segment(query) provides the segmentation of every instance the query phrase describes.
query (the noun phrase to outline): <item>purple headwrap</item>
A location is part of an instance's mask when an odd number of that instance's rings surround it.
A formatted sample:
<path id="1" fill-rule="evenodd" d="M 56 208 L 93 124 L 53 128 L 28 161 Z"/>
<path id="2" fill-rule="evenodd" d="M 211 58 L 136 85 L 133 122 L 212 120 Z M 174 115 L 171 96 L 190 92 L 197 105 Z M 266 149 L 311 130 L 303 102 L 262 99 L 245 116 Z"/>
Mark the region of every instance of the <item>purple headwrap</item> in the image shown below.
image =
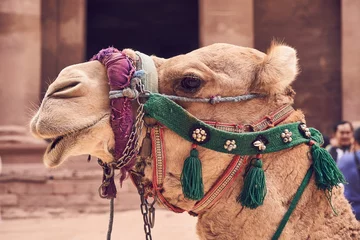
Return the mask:
<path id="1" fill-rule="evenodd" d="M 117 49 L 112 47 L 105 49 L 103 49 L 97 54 L 93 56 L 90 60 L 98 60 L 107 68 L 107 75 L 109 82 L 110 90 L 122 90 L 130 86 L 130 82 L 135 70 L 134 64 L 127 56 Z M 131 100 L 127 98 L 123 97 L 110 100 L 111 112 L 111 125 L 115 138 L 115 148 L 114 157 L 116 162 L 120 158 L 127 144 L 134 122 L 134 117 L 132 111 Z M 121 170 L 120 184 L 125 179 L 127 171 L 133 167 L 135 162 L 135 157 L 127 164 Z M 105 195 L 110 195 L 110 193 L 105 193 Z M 116 188 L 115 193 L 116 195 Z"/>

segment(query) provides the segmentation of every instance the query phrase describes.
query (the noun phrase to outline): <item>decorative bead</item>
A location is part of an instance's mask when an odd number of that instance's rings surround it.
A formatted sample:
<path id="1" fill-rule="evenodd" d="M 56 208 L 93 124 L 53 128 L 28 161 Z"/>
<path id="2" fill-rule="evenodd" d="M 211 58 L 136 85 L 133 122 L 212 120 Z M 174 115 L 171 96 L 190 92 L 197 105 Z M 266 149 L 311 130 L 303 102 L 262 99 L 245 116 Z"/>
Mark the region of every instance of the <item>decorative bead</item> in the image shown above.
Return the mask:
<path id="1" fill-rule="evenodd" d="M 228 150 L 229 152 L 233 150 L 234 148 L 235 150 L 237 146 L 236 145 L 236 141 L 234 140 L 226 140 L 225 145 L 224 143 L 224 148 Z"/>
<path id="2" fill-rule="evenodd" d="M 312 137 L 311 136 L 311 134 L 310 129 L 305 125 L 307 124 L 301 123 L 300 122 L 299 129 L 303 132 L 303 136 L 304 135 L 308 138 Z"/>
<path id="3" fill-rule="evenodd" d="M 264 151 L 266 148 L 265 144 L 262 142 L 262 141 L 258 140 L 254 142 L 253 145 L 253 146 L 257 147 L 260 151 Z"/>
<path id="4" fill-rule="evenodd" d="M 201 128 L 199 128 L 195 129 L 192 133 L 192 135 L 191 135 L 194 140 L 200 143 L 205 141 L 207 138 L 207 134 L 205 130 Z"/>
<path id="5" fill-rule="evenodd" d="M 287 129 L 286 130 L 285 128 L 283 133 L 281 133 L 281 138 L 282 138 L 284 143 L 288 143 L 292 141 L 291 135 L 292 137 L 292 132 Z"/>

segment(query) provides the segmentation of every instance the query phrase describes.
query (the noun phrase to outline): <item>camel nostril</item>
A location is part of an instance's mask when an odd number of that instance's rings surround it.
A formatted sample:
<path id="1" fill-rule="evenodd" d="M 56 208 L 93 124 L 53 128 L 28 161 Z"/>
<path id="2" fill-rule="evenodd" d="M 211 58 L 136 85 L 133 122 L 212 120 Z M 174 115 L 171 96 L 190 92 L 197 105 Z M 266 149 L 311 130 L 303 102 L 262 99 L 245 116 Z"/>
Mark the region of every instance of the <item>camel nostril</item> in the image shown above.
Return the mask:
<path id="1" fill-rule="evenodd" d="M 49 96 L 58 97 L 62 97 L 69 96 L 72 91 L 76 89 L 80 84 L 80 82 L 71 82 L 71 83 L 61 86 L 61 85 L 56 88 L 55 90 L 48 94 L 48 98 Z"/>

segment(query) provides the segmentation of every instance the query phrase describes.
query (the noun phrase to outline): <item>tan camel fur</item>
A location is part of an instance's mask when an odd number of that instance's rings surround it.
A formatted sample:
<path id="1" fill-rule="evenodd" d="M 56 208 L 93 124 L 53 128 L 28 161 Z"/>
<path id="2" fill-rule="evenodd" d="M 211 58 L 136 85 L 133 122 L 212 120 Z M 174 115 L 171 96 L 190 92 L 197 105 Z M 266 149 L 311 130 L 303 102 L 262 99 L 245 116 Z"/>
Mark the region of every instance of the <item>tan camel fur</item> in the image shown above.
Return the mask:
<path id="1" fill-rule="evenodd" d="M 267 94 L 267 98 L 260 98 L 238 103 L 223 103 L 214 105 L 203 103 L 181 103 L 182 107 L 200 119 L 231 123 L 250 124 L 287 103 L 293 104 L 294 92 L 290 86 L 298 73 L 296 52 L 293 48 L 279 44 L 273 44 L 266 55 L 254 49 L 225 44 L 214 44 L 186 54 L 167 59 L 153 57 L 159 76 L 159 89 L 161 93 L 188 97 L 235 96 L 250 93 L 260 93 Z M 59 136 L 64 136 L 56 147 L 50 151 L 50 145 L 44 156 L 44 162 L 47 166 L 56 167 L 70 156 L 82 154 L 91 154 L 108 162 L 112 161 L 113 135 L 109 122 L 109 104 L 106 71 L 103 65 L 96 61 L 67 66 L 49 88 L 39 110 L 31 122 L 31 131 L 36 137 L 53 139 Z M 310 147 L 305 144 L 278 152 L 264 155 L 263 159 L 268 191 L 263 205 L 255 209 L 244 208 L 235 200 L 243 185 L 243 174 L 239 175 L 235 182 L 221 199 L 209 209 L 199 214 L 197 228 L 200 239 L 228 240 L 233 239 L 270 239 L 276 230 L 311 162 L 306 157 Z M 334 215 L 323 191 L 317 189 L 312 179 L 279 239 L 360 239 L 360 226 L 351 211 L 350 205 L 344 197 L 342 188 L 333 189 L 332 203 L 339 215 Z M 191 143 L 184 140 L 167 128 L 164 135 L 167 160 L 166 175 L 164 182 L 164 195 L 169 202 L 189 211 L 196 203 L 183 197 L 180 181 L 180 175 L 184 161 L 189 155 Z M 233 156 L 198 147 L 200 160 L 201 158 L 205 191 L 206 193 L 230 162 Z M 201 86 L 195 91 L 189 92 L 182 87 L 181 80 L 188 75 L 196 76 L 202 80 Z M 296 111 L 282 123 L 287 123 L 305 120 L 302 111 Z M 145 177 L 152 180 L 152 165 L 145 168 Z M 130 57 L 135 58 L 133 50 L 127 49 L 123 51 Z"/>

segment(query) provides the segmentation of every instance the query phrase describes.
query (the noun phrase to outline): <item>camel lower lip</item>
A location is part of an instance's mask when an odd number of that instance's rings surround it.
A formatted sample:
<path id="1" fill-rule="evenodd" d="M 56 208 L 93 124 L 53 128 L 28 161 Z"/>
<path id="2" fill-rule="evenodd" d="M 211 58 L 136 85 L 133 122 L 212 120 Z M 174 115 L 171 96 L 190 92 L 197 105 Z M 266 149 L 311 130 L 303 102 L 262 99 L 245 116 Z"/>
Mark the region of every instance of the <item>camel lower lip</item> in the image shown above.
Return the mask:
<path id="1" fill-rule="evenodd" d="M 52 151 L 56 146 L 64 137 L 62 136 L 60 136 L 58 137 L 52 141 L 51 145 L 48 152 Z"/>

